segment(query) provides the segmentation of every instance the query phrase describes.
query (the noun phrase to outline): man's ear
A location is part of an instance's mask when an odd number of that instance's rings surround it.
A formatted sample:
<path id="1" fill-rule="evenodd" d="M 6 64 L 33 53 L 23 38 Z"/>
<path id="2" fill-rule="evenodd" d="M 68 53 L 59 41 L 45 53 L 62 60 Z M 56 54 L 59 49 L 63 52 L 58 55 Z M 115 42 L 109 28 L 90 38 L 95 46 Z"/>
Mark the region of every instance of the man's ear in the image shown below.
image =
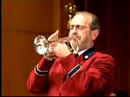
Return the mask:
<path id="1" fill-rule="evenodd" d="M 91 36 L 92 40 L 95 40 L 99 34 L 99 30 L 93 30 L 92 33 L 92 38 Z"/>

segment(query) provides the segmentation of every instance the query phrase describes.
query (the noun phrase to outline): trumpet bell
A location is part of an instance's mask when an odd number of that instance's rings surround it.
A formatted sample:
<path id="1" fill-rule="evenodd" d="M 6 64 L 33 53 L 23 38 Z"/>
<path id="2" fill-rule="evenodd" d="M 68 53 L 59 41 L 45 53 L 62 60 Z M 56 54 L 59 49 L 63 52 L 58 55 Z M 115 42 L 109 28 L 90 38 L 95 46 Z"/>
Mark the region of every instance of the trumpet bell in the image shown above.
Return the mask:
<path id="1" fill-rule="evenodd" d="M 40 35 L 39 34 L 36 38 L 35 36 L 34 43 L 34 47 L 36 51 L 39 55 L 45 55 L 46 54 L 48 49 L 47 50 L 48 46 L 48 42 L 44 36 Z"/>

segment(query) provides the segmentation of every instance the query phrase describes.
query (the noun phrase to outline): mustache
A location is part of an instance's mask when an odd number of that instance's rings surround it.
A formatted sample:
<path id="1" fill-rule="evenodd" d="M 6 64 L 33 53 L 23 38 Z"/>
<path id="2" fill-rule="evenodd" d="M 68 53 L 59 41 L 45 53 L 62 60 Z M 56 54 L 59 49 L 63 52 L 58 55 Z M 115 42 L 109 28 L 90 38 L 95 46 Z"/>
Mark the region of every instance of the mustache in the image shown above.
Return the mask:
<path id="1" fill-rule="evenodd" d="M 74 37 L 74 39 L 79 40 L 82 38 L 78 35 L 77 35 L 74 34 L 69 36 Z"/>

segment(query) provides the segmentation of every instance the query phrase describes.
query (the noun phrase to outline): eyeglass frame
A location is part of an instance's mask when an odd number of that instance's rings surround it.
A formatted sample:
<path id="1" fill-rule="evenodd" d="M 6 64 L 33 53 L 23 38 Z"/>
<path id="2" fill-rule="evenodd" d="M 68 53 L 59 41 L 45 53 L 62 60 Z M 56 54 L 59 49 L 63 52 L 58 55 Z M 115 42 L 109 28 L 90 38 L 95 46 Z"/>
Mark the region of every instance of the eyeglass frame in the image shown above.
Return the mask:
<path id="1" fill-rule="evenodd" d="M 74 28 L 80 30 L 82 30 L 88 27 L 81 25 L 70 25 L 69 28 L 69 30 L 73 30 Z"/>

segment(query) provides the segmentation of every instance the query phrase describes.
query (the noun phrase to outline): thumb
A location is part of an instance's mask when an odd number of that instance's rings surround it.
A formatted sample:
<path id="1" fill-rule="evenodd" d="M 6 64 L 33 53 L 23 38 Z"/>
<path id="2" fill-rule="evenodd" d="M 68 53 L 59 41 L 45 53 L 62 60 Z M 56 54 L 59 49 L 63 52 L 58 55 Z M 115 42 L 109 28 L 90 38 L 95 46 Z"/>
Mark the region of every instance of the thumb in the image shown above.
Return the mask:
<path id="1" fill-rule="evenodd" d="M 48 41 L 54 41 L 58 39 L 59 31 L 60 30 L 56 30 L 56 32 L 52 34 L 50 34 L 52 35 L 48 37 Z"/>

